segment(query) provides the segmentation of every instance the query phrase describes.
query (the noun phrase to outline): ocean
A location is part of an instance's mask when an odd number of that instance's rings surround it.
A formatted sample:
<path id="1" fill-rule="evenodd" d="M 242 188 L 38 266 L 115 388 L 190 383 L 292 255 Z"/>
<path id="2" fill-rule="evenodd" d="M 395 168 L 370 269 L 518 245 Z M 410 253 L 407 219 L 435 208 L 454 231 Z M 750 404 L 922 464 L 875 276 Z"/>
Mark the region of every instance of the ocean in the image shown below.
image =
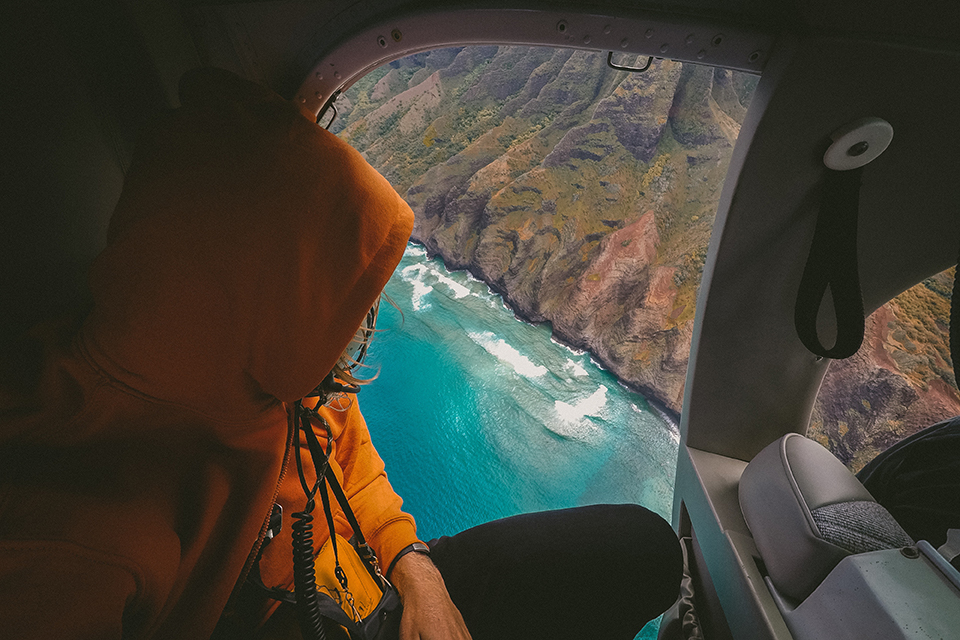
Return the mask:
<path id="1" fill-rule="evenodd" d="M 448 272 L 439 258 L 429 259 L 423 248 L 411 243 L 385 291 L 397 306 L 381 304 L 378 328 L 366 362 L 380 375 L 358 395 L 374 444 L 385 462 L 388 478 L 416 521 L 421 539 L 450 535 L 480 523 L 520 513 L 600 503 L 638 503 L 670 519 L 679 435 L 677 427 L 590 359 L 589 354 L 577 352 L 553 340 L 548 325 L 535 326 L 519 321 L 498 295 L 466 272 Z M 655 637 L 655 625 L 650 624 L 639 637 Z"/>

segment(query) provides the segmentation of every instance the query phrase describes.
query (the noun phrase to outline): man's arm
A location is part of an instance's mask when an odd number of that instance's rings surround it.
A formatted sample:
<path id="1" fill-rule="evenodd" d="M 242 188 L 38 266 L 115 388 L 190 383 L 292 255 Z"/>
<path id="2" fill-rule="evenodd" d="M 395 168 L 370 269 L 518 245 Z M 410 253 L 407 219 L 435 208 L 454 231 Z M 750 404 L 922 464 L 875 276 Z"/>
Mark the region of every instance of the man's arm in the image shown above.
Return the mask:
<path id="1" fill-rule="evenodd" d="M 383 464 L 370 439 L 368 430 L 354 398 L 351 405 L 345 412 L 327 414 L 336 441 L 334 457 L 343 470 L 345 492 L 367 538 L 377 551 L 384 571 L 390 566 L 398 552 L 417 540 L 413 519 L 401 510 L 402 501 L 393 490 L 385 476 Z M 451 599 L 439 571 L 428 557 L 419 553 L 408 553 L 397 560 L 390 573 L 390 579 L 397 588 L 404 606 L 399 640 L 470 640 L 463 618 Z"/>
<path id="2" fill-rule="evenodd" d="M 418 553 L 408 553 L 398 560 L 391 573 L 391 579 L 398 590 L 404 607 L 400 630 L 400 640 L 470 640 L 470 636 L 461 614 L 450 598 L 441 575 L 428 556 Z"/>

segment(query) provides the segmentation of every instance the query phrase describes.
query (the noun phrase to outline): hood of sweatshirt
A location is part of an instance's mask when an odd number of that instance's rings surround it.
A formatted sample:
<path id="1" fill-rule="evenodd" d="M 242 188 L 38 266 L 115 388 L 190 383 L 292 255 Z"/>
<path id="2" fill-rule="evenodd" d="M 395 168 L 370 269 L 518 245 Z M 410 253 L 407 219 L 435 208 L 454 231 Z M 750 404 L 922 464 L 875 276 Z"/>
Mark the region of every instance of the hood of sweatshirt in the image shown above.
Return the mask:
<path id="1" fill-rule="evenodd" d="M 154 121 L 141 138 L 108 231 L 108 245 L 92 266 L 90 281 L 95 307 L 81 334 L 90 357 L 112 377 L 140 393 L 229 421 L 249 421 L 278 401 L 293 402 L 310 392 L 330 371 L 399 262 L 412 229 L 413 213 L 391 186 L 354 149 L 308 119 L 307 115 L 269 90 L 220 70 L 201 70 L 186 74 L 180 84 L 182 106 Z"/>
<path id="2" fill-rule="evenodd" d="M 90 270 L 94 308 L 77 336 L 63 343 L 50 344 L 42 377 L 32 395 L 10 402 L 0 397 L 0 615 L 11 637 L 65 637 L 81 630 L 90 637 L 209 638 L 263 531 L 265 520 L 285 484 L 284 469 L 289 433 L 285 404 L 307 395 L 330 371 L 399 262 L 412 228 L 413 214 L 391 186 L 354 149 L 314 124 L 312 117 L 270 91 L 222 71 L 204 70 L 188 73 L 181 82 L 181 107 L 153 120 L 139 142 L 109 229 L 107 246 Z M 358 501 L 357 512 L 376 507 L 370 533 L 389 557 L 415 537 L 412 520 L 398 513 L 400 499 L 389 490 L 379 458 L 365 448 L 366 431 L 356 428 L 356 439 L 338 445 L 343 458 L 360 449 L 348 463 L 373 487 L 372 498 Z"/>

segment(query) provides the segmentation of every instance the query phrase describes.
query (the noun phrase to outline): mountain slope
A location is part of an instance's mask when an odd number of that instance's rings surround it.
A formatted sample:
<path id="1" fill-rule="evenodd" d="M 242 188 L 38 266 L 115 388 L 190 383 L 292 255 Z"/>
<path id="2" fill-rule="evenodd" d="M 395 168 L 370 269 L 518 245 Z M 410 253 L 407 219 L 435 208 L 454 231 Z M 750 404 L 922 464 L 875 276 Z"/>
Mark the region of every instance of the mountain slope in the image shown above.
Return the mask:
<path id="1" fill-rule="evenodd" d="M 632 74 L 609 69 L 602 54 L 581 51 L 489 46 L 442 50 L 414 55 L 377 70 L 353 86 L 338 103 L 342 115 L 333 129 L 355 146 L 404 194 L 416 213 L 414 238 L 453 269 L 468 269 L 499 292 L 520 317 L 532 322 L 549 322 L 557 339 L 590 352 L 623 381 L 674 415 L 679 415 L 692 330 L 696 294 L 723 180 L 757 77 L 667 60 L 655 60 L 648 73 Z M 929 286 L 913 312 L 888 304 L 889 328 L 882 318 L 871 319 L 867 345 L 857 359 L 833 364 L 816 410 L 811 433 L 854 467 L 896 435 L 913 431 L 938 411 L 960 413 L 960 405 L 943 347 L 944 333 L 933 321 L 918 321 L 923 341 L 915 343 L 900 335 L 906 317 L 934 317 L 942 311 L 943 292 Z M 877 398 L 881 378 L 891 402 Z"/>

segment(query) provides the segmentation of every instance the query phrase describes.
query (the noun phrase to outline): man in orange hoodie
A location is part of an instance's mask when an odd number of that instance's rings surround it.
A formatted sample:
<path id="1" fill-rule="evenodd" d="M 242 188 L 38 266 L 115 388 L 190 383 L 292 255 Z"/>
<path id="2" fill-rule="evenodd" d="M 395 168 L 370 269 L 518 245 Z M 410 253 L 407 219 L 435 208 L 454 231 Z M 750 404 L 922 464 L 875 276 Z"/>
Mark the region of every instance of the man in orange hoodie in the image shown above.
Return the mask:
<path id="1" fill-rule="evenodd" d="M 46 366 L 34 393 L 5 405 L 0 416 L 0 626 L 9 638 L 209 638 L 226 610 L 228 619 L 255 561 L 265 585 L 292 585 L 290 526 L 262 549 L 274 502 L 289 512 L 304 508 L 298 476 L 287 469 L 295 430 L 287 409 L 312 391 L 334 367 L 401 258 L 414 222 L 412 212 L 390 185 L 353 150 L 275 94 L 225 72 L 206 70 L 188 73 L 181 82 L 181 107 L 156 119 L 141 138 L 108 231 L 108 245 L 92 266 L 89 282 L 95 306 L 75 337 L 47 345 Z M 492 579 L 463 560 L 479 549 L 470 542 L 509 544 L 526 554 L 522 541 L 508 542 L 509 526 L 438 541 L 436 564 L 422 553 L 404 553 L 390 575 L 403 600 L 401 639 L 462 639 L 471 637 L 444 581 L 449 574 L 478 628 L 489 605 L 469 593 Z M 389 484 L 355 401 L 346 412 L 320 408 L 331 427 L 331 464 L 370 543 L 384 568 L 418 541 L 414 522 Z M 653 555 L 666 558 L 641 617 L 648 619 L 673 602 L 679 577 L 679 552 L 666 523 L 657 522 L 635 547 L 651 546 L 639 561 L 646 567 Z M 337 532 L 351 536 L 345 520 L 338 514 Z M 506 585 L 523 601 L 525 585 Z"/>

